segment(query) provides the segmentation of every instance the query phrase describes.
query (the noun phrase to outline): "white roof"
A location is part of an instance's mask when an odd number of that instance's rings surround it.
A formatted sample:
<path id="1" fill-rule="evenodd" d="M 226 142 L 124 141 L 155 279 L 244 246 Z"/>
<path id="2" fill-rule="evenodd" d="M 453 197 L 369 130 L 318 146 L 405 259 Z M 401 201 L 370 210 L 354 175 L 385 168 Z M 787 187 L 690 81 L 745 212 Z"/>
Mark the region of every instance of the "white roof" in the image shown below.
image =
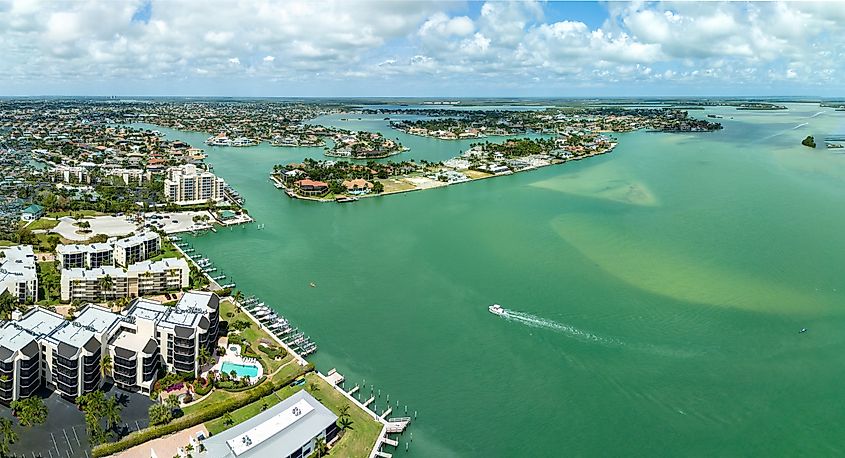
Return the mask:
<path id="1" fill-rule="evenodd" d="M 61 315 L 38 307 L 35 307 L 25 314 L 16 324 L 27 329 L 34 334 L 43 336 L 48 334 L 67 321 Z"/>
<path id="2" fill-rule="evenodd" d="M 15 283 L 33 281 L 37 279 L 36 265 L 36 261 L 32 246 L 28 245 L 16 245 L 1 250 L 6 254 L 4 258 L 0 259 L 0 294 L 7 289 L 14 290 Z"/>
<path id="3" fill-rule="evenodd" d="M 128 272 L 164 272 L 164 271 L 176 268 L 183 269 L 189 268 L 186 260 L 182 258 L 165 258 L 158 261 L 144 261 L 132 264 L 128 268 Z"/>
<path id="4" fill-rule="evenodd" d="M 281 432 L 309 413 L 315 408 L 304 399 L 301 399 L 291 406 L 262 423 L 233 438 L 225 441 L 237 456 L 257 446 Z"/>
<path id="5" fill-rule="evenodd" d="M 114 241 L 114 245 L 120 248 L 124 248 L 141 244 L 146 241 L 160 238 L 158 234 L 154 232 L 145 232 L 133 236 L 121 239 Z"/>
<path id="6" fill-rule="evenodd" d="M 62 272 L 62 277 L 66 277 L 72 280 L 98 279 L 107 275 L 111 276 L 113 278 L 122 278 L 126 276 L 124 270 L 120 268 L 111 266 L 101 266 L 101 267 L 90 269 L 81 268 L 63 269 Z"/>

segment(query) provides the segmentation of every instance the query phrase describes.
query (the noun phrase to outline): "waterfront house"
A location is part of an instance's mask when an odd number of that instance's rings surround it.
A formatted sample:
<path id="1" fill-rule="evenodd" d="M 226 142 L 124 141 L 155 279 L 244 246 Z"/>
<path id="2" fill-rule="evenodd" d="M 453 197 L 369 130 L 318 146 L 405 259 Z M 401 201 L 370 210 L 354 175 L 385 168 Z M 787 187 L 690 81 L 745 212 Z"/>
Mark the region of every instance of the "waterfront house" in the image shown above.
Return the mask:
<path id="1" fill-rule="evenodd" d="M 274 406 L 239 424 L 201 441 L 203 450 L 198 456 L 202 458 L 298 458 L 309 456 L 313 451 L 317 440 L 322 439 L 328 444 L 334 440 L 338 433 L 337 416 L 306 391 L 302 389 Z"/>
<path id="2" fill-rule="evenodd" d="M 366 180 L 362 179 L 355 179 L 351 180 L 346 180 L 342 182 L 342 186 L 344 186 L 349 193 L 366 193 L 371 191 L 374 185 L 370 182 Z"/>
<path id="3" fill-rule="evenodd" d="M 21 213 L 21 220 L 26 221 L 34 221 L 40 218 L 44 213 L 44 207 L 36 204 L 32 204 L 24 209 Z"/>
<path id="4" fill-rule="evenodd" d="M 303 179 L 295 182 L 296 189 L 298 193 L 304 196 L 321 196 L 327 194 L 329 191 L 329 187 L 327 183 L 320 181 L 316 181 L 308 179 Z"/>

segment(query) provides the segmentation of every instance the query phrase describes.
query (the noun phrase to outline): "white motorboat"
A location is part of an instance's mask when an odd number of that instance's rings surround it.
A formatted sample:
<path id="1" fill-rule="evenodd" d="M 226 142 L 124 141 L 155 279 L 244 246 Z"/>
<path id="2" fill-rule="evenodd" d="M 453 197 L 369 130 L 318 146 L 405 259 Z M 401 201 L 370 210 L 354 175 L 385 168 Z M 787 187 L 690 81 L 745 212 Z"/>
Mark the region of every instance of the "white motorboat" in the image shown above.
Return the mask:
<path id="1" fill-rule="evenodd" d="M 502 307 L 498 304 L 493 304 L 488 307 L 488 311 L 493 314 L 495 315 L 502 316 L 507 316 L 507 311 Z"/>

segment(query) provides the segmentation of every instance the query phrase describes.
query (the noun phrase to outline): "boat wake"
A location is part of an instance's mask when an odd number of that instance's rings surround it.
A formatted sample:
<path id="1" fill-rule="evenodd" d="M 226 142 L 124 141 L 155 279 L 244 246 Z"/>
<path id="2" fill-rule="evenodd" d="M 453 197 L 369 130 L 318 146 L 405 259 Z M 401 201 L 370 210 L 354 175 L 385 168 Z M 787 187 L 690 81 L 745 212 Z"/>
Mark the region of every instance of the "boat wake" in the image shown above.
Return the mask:
<path id="1" fill-rule="evenodd" d="M 805 126 L 809 124 L 810 123 L 802 123 L 800 124 L 799 124 L 794 127 L 793 126 L 793 130 L 795 130 Z"/>
<path id="2" fill-rule="evenodd" d="M 821 115 L 825 113 L 825 111 L 821 111 L 814 114 L 815 115 L 810 116 L 810 118 L 814 118 Z"/>
<path id="3" fill-rule="evenodd" d="M 680 348 L 675 348 L 668 346 L 648 344 L 631 344 L 616 338 L 598 335 L 570 325 L 547 319 L 531 314 L 508 309 L 503 309 L 502 317 L 509 321 L 532 327 L 550 330 L 585 343 L 597 344 L 608 347 L 619 348 L 625 348 L 652 354 L 671 357 L 686 358 L 700 353 Z"/>
<path id="4" fill-rule="evenodd" d="M 505 309 L 506 313 L 504 316 L 507 320 L 517 322 L 532 327 L 548 329 L 585 342 L 597 343 L 609 346 L 624 346 L 624 342 L 619 341 L 615 339 L 604 337 L 579 329 L 573 326 L 542 318 L 532 314 Z"/>

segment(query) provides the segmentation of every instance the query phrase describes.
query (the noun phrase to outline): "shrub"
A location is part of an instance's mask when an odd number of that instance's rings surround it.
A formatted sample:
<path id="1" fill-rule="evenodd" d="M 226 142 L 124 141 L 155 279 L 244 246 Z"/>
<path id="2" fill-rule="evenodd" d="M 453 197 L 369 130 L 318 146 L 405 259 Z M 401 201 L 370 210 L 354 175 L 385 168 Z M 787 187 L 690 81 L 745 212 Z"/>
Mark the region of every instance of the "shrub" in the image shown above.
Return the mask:
<path id="1" fill-rule="evenodd" d="M 289 376 L 283 381 L 277 384 L 270 380 L 254 386 L 249 395 L 242 398 L 233 398 L 217 404 L 206 410 L 199 411 L 191 415 L 187 415 L 176 419 L 167 424 L 154 426 L 132 433 L 118 441 L 99 445 L 92 450 L 92 457 L 101 458 L 127 449 L 143 443 L 220 417 L 227 413 L 243 407 L 264 397 L 276 390 L 288 385 L 303 374 L 314 370 L 313 365 L 309 364 L 303 370 Z"/>

